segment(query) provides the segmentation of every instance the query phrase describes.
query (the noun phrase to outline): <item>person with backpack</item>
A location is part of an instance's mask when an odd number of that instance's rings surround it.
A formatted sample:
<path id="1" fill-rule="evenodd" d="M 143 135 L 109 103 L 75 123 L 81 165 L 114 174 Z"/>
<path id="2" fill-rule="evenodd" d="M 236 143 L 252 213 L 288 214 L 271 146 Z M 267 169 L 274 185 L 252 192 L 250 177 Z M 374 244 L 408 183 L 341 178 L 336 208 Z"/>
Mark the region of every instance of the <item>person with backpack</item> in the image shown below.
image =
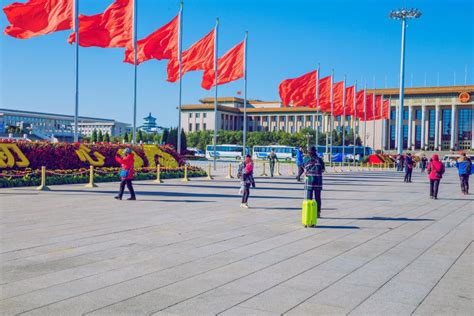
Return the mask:
<path id="1" fill-rule="evenodd" d="M 405 175 L 404 182 L 406 183 L 410 183 L 412 182 L 411 179 L 413 168 L 413 159 L 410 153 L 408 153 L 404 161 L 405 167 Z"/>
<path id="2" fill-rule="evenodd" d="M 269 161 L 270 173 L 271 177 L 274 177 L 274 172 L 276 160 L 277 162 L 278 160 L 277 156 L 273 148 L 267 157 L 267 158 Z"/>
<path id="3" fill-rule="evenodd" d="M 296 164 L 298 169 L 298 173 L 296 178 L 298 182 L 301 181 L 301 177 L 304 172 L 304 158 L 303 149 L 304 148 L 300 147 L 296 150 Z"/>
<path id="4" fill-rule="evenodd" d="M 426 157 L 426 156 L 423 155 L 420 161 L 420 165 L 421 173 L 424 173 L 427 166 L 428 161 Z"/>
<path id="5" fill-rule="evenodd" d="M 439 157 L 436 153 L 432 156 L 432 160 L 429 164 L 427 168 L 428 175 L 430 182 L 430 198 L 433 199 L 437 199 L 440 181 L 445 171 L 445 168 L 443 164 L 439 161 Z"/>
<path id="6" fill-rule="evenodd" d="M 126 185 L 130 193 L 130 197 L 126 200 L 136 200 L 135 192 L 133 188 L 132 181 L 134 177 L 134 155 L 132 152 L 131 148 L 125 148 L 124 152 L 124 156 L 123 158 L 116 154 L 115 160 L 121 164 L 121 169 L 119 174 L 121 179 L 119 193 L 114 199 L 122 200 L 123 193 Z"/>
<path id="7" fill-rule="evenodd" d="M 472 171 L 472 164 L 471 160 L 467 157 L 465 153 L 463 152 L 456 162 L 456 166 L 458 170 L 458 175 L 459 175 L 462 194 L 467 195 L 469 194 L 469 177 Z"/>
<path id="8" fill-rule="evenodd" d="M 324 162 L 318 155 L 315 146 L 311 146 L 308 151 L 308 156 L 304 160 L 305 182 L 306 199 L 310 201 L 313 197 L 317 204 L 317 217 L 320 218 L 321 216 L 322 203 L 321 198 L 321 193 L 323 186 L 323 179 L 322 175 L 325 170 L 325 166 Z"/>
<path id="9" fill-rule="evenodd" d="M 241 180 L 241 186 L 242 198 L 240 206 L 242 208 L 249 208 L 248 204 L 248 200 L 250 192 L 250 186 L 256 187 L 255 186 L 255 182 L 253 176 L 253 162 L 250 155 L 247 155 L 242 165 L 242 168 L 239 177 Z"/>

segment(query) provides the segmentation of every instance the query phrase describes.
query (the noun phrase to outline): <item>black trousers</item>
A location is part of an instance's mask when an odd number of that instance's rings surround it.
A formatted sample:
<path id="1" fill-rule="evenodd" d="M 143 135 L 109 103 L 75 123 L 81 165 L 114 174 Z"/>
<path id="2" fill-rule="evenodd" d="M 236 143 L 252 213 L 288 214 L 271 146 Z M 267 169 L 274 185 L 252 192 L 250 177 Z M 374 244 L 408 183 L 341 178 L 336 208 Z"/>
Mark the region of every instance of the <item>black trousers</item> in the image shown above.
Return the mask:
<path id="1" fill-rule="evenodd" d="M 461 189 L 463 193 L 468 193 L 469 191 L 469 174 L 459 175 L 460 179 Z"/>
<path id="2" fill-rule="evenodd" d="M 125 186 L 126 185 L 129 191 L 132 198 L 136 197 L 135 196 L 135 193 L 132 184 L 132 180 L 130 179 L 122 179 L 120 185 L 119 197 L 122 198 L 124 192 Z"/>
<path id="3" fill-rule="evenodd" d="M 242 203 L 247 203 L 248 201 L 250 190 L 250 184 L 245 184 L 244 189 L 243 195 L 242 198 Z"/>
<path id="4" fill-rule="evenodd" d="M 299 182 L 301 180 L 301 176 L 304 172 L 304 167 L 302 166 L 298 166 L 298 173 L 296 178 Z"/>
<path id="5" fill-rule="evenodd" d="M 440 182 L 439 178 L 438 180 L 431 180 L 430 178 L 430 197 L 434 197 L 437 198 L 438 192 Z"/>
<path id="6" fill-rule="evenodd" d="M 406 168 L 404 182 L 411 182 L 412 173 L 412 169 L 408 168 Z"/>
<path id="7" fill-rule="evenodd" d="M 322 207 L 321 194 L 322 189 L 307 189 L 306 192 L 306 199 L 309 200 L 313 199 L 313 196 L 317 204 L 317 211 L 318 217 L 320 216 Z"/>
<path id="8" fill-rule="evenodd" d="M 270 169 L 270 174 L 272 178 L 274 175 L 275 163 L 270 163 L 269 165 Z"/>

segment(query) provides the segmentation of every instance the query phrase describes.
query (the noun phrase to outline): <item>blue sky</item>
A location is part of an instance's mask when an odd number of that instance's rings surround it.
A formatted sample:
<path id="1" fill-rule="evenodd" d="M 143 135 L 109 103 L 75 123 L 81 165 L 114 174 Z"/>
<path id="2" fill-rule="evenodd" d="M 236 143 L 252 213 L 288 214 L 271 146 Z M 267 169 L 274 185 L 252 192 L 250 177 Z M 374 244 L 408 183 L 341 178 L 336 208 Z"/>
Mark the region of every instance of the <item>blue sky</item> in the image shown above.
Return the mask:
<path id="1" fill-rule="evenodd" d="M 327 75 L 334 69 L 336 80 L 342 80 L 345 73 L 348 83 L 366 81 L 369 87 L 373 86 L 373 77 L 378 87 L 396 87 L 398 83 L 401 23 L 387 18 L 391 9 L 402 7 L 417 7 L 424 13 L 421 18 L 408 24 L 407 35 L 406 84 L 416 86 L 424 86 L 425 75 L 429 86 L 437 85 L 438 71 L 440 76 L 440 85 L 453 85 L 456 72 L 456 84 L 464 84 L 465 66 L 468 70 L 468 85 L 474 82 L 474 51 L 473 47 L 474 29 L 474 2 L 469 0 L 420 0 L 416 1 L 374 0 L 346 1 L 286 0 L 185 0 L 183 43 L 185 49 L 206 34 L 214 26 L 216 16 L 220 17 L 219 51 L 221 55 L 243 38 L 245 31 L 249 31 L 248 58 L 248 97 L 266 100 L 278 100 L 278 84 L 284 79 L 298 76 L 315 68 L 320 63 L 322 76 Z M 27 110 L 74 114 L 74 48 L 67 43 L 68 30 L 26 40 L 19 40 L 0 34 L 0 81 L 0 107 Z M 133 66 L 123 63 L 123 49 L 80 48 L 80 115 L 111 118 L 131 123 L 133 111 Z M 138 126 L 149 111 L 158 118 L 158 124 L 165 126 L 177 125 L 178 85 L 166 82 L 166 61 L 153 60 L 140 64 L 138 72 Z M 178 12 L 179 0 L 138 0 L 138 31 L 140 39 L 172 19 Z M 183 82 L 183 104 L 197 103 L 200 98 L 213 95 L 213 91 L 203 90 L 200 86 L 202 72 L 186 73 Z M 84 14 L 95 14 L 103 11 L 113 0 L 80 0 L 80 11 Z M 235 96 L 244 86 L 240 80 L 219 87 L 219 96 Z M 0 26 L 3 30 L 7 24 L 5 16 L 1 13 Z M 2 7 L 13 1 L 0 0 Z"/>

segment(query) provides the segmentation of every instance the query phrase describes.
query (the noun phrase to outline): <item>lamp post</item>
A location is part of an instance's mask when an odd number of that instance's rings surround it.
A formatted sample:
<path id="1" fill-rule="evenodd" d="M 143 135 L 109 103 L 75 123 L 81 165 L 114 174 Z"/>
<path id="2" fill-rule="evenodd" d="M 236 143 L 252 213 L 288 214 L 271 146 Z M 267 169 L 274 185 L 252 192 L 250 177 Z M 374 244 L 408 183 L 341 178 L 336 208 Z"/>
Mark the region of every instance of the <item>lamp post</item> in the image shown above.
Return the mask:
<path id="1" fill-rule="evenodd" d="M 405 57 L 405 44 L 406 22 L 407 19 L 413 18 L 413 19 L 421 17 L 422 14 L 420 10 L 416 9 L 398 9 L 390 12 L 389 16 L 391 19 L 400 20 L 402 21 L 401 48 L 400 75 L 400 81 L 399 102 L 397 122 L 398 127 L 397 142 L 398 147 L 397 151 L 398 155 L 403 153 L 403 116 L 404 94 L 404 79 Z"/>

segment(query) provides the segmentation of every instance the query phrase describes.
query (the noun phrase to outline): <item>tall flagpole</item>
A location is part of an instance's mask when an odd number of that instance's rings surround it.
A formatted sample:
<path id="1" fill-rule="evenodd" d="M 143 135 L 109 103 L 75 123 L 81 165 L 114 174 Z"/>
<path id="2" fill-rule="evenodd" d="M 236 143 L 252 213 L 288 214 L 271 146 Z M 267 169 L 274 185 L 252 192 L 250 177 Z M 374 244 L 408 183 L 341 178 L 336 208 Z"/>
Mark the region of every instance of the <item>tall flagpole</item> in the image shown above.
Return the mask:
<path id="1" fill-rule="evenodd" d="M 372 108 L 372 112 L 374 117 L 373 118 L 372 136 L 373 139 L 372 142 L 372 149 L 374 152 L 375 148 L 375 132 L 376 114 L 376 99 L 375 90 L 375 86 L 374 84 L 373 102 Z"/>
<path id="2" fill-rule="evenodd" d="M 78 18 L 79 4 L 79 0 L 74 0 L 74 30 L 76 38 L 75 45 L 75 103 L 74 126 L 74 142 L 78 142 L 79 140 L 78 122 L 79 102 L 79 22 Z"/>
<path id="3" fill-rule="evenodd" d="M 332 165 L 333 147 L 333 139 L 334 119 L 334 92 L 333 88 L 334 84 L 334 69 L 332 70 L 331 79 L 331 93 L 330 97 L 331 107 L 330 122 L 329 120 L 330 130 L 330 155 L 329 153 L 330 161 L 330 165 Z"/>
<path id="4" fill-rule="evenodd" d="M 381 147 L 382 151 L 384 151 L 386 146 L 386 124 L 384 116 L 384 95 L 382 92 L 381 97 L 381 106 L 380 115 L 382 128 L 381 139 Z"/>
<path id="5" fill-rule="evenodd" d="M 132 143 L 135 144 L 136 142 L 136 129 L 137 95 L 137 1 L 139 0 L 134 0 L 133 9 L 133 38 L 134 60 L 134 89 L 133 112 L 133 124 L 132 139 Z"/>
<path id="6" fill-rule="evenodd" d="M 182 24 L 183 10 L 184 3 L 182 0 L 180 4 L 179 19 L 179 26 L 178 37 L 179 35 L 178 44 L 178 51 L 179 73 L 179 82 L 178 105 L 178 121 L 177 144 L 177 150 L 178 154 L 181 154 L 181 142 L 182 144 L 181 133 L 182 128 L 181 119 L 182 97 L 182 36 L 183 22 Z"/>
<path id="7" fill-rule="evenodd" d="M 356 130 L 357 112 L 357 102 L 356 98 L 357 90 L 357 79 L 355 82 L 354 89 L 353 106 L 354 112 L 353 121 L 354 119 L 353 130 L 353 163 L 355 167 L 356 146 Z"/>
<path id="8" fill-rule="evenodd" d="M 247 127 L 247 49 L 248 35 L 248 31 L 245 32 L 244 45 L 244 65 L 243 63 L 244 69 L 244 109 L 243 128 L 243 156 L 244 158 L 247 153 L 246 149 Z"/>
<path id="9" fill-rule="evenodd" d="M 319 121 L 320 111 L 319 92 L 320 94 L 319 87 L 320 68 L 320 64 L 318 62 L 316 81 L 316 105 L 317 109 L 316 120 L 316 133 L 315 138 L 316 152 L 318 152 L 319 138 Z"/>
<path id="10" fill-rule="evenodd" d="M 346 114 L 346 75 L 344 75 L 343 86 L 343 98 L 342 102 L 343 110 L 343 114 L 341 122 L 342 124 L 342 163 L 344 163 L 345 157 L 345 136 L 346 128 L 345 124 Z"/>
<path id="11" fill-rule="evenodd" d="M 218 87 L 218 34 L 219 18 L 216 19 L 216 20 L 214 44 L 214 59 L 215 81 L 215 89 L 214 112 L 214 124 L 213 147 L 213 157 L 214 155 L 213 164 L 214 170 L 218 169 L 217 168 L 217 162 L 216 164 L 217 154 L 216 148 L 217 142 L 217 134 L 218 124 L 217 115 L 217 111 L 218 103 L 217 105 Z"/>
<path id="12" fill-rule="evenodd" d="M 365 84 L 364 91 L 364 104 L 363 102 L 364 108 L 364 137 L 363 146 L 364 158 L 366 155 L 366 146 L 367 134 L 366 136 L 367 128 L 367 114 L 366 116 L 367 112 L 366 96 L 367 84 Z"/>

